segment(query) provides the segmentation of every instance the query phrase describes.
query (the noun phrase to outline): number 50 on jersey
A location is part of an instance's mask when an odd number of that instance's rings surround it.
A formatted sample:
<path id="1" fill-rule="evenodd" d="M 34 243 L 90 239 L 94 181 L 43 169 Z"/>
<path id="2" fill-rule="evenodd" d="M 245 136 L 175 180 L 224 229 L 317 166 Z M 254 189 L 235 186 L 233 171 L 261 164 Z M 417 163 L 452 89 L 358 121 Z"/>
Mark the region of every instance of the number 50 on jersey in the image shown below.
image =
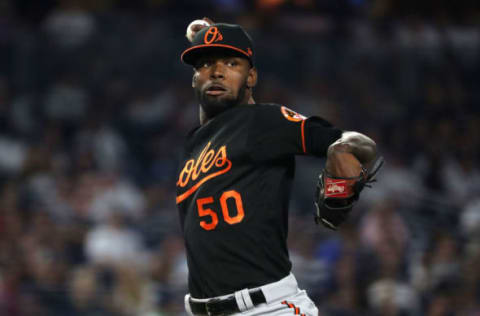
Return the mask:
<path id="1" fill-rule="evenodd" d="M 243 220 L 244 216 L 243 202 L 241 196 L 237 191 L 233 190 L 229 190 L 224 192 L 220 197 L 221 211 L 224 222 L 233 225 L 239 223 Z M 214 199 L 211 195 L 210 197 L 200 198 L 195 201 L 197 206 L 199 217 L 203 219 L 200 221 L 200 225 L 203 229 L 208 230 L 214 230 L 218 224 L 219 220 L 217 213 L 207 205 L 214 203 Z M 236 207 L 236 213 L 233 217 L 229 211 L 227 201 L 232 198 Z"/>

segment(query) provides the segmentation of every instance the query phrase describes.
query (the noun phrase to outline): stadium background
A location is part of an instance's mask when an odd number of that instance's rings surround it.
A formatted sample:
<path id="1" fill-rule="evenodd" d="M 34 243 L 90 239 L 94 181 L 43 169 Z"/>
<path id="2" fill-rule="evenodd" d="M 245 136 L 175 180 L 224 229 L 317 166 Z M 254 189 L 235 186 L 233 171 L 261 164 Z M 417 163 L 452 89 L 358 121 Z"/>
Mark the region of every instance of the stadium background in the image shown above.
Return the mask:
<path id="1" fill-rule="evenodd" d="M 320 308 L 320 315 L 480 315 L 480 115 L 480 5 L 475 1 L 326 0 L 205 0 L 201 1 L 149 0 L 138 1 L 116 0 L 0 0 L 0 315 L 24 316 L 33 315 L 182 315 L 187 273 L 174 196 L 178 155 L 185 133 L 198 123 L 197 109 L 190 86 L 191 69 L 179 62 L 179 53 L 187 46 L 184 31 L 190 20 L 207 16 L 218 22 L 241 23 L 256 41 L 260 81 L 254 99 L 281 103 L 306 115 L 322 115 L 341 128 L 356 130 L 373 136 L 387 162 L 373 191 L 365 192 L 349 223 L 336 234 L 312 223 L 314 180 L 323 162 L 300 156 L 293 201 L 289 241 L 296 277 Z"/>

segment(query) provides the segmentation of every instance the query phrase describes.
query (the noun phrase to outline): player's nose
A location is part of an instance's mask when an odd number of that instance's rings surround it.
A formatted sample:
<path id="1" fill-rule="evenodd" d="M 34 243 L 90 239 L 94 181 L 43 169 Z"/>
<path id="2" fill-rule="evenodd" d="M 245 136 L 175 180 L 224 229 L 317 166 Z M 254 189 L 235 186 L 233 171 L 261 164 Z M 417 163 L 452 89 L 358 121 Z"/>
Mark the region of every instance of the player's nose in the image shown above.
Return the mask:
<path id="1" fill-rule="evenodd" d="M 222 62 L 218 61 L 213 64 L 211 70 L 211 77 L 216 79 L 220 78 L 224 78 L 225 74 L 225 66 Z"/>

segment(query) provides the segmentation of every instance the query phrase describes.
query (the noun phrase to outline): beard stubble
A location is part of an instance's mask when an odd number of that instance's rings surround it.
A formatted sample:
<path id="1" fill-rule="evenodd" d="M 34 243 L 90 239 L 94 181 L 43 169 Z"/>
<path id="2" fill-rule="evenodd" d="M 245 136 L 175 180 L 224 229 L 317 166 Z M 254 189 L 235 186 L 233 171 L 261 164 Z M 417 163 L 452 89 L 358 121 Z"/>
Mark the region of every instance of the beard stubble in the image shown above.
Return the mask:
<path id="1" fill-rule="evenodd" d="M 245 96 L 247 88 L 246 80 L 240 88 L 236 97 L 229 96 L 225 98 L 212 97 L 202 92 L 199 88 L 195 88 L 195 93 L 197 100 L 205 113 L 209 118 L 211 118 L 217 115 L 226 110 L 241 104 L 244 103 Z"/>

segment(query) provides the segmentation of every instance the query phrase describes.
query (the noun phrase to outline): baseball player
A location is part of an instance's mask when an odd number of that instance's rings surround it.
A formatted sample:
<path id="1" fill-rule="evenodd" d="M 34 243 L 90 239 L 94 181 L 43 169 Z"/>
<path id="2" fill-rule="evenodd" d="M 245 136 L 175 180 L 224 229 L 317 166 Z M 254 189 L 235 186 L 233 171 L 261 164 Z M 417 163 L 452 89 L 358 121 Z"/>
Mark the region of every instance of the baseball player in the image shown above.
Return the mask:
<path id="1" fill-rule="evenodd" d="M 299 289 L 293 274 L 286 244 L 288 227 L 288 207 L 295 166 L 294 155 L 314 155 L 327 158 L 326 169 L 321 173 L 315 203 L 317 207 L 316 220 L 329 228 L 336 229 L 346 217 L 363 186 L 373 179 L 367 169 L 376 156 L 376 144 L 369 138 L 359 133 L 342 131 L 319 117 L 305 117 L 284 105 L 256 103 L 251 93 L 257 82 L 257 71 L 255 67 L 255 52 L 252 40 L 241 26 L 221 23 L 209 24 L 194 33 L 190 47 L 181 54 L 181 61 L 193 67 L 192 86 L 199 104 L 200 125 L 188 133 L 178 175 L 176 200 L 179 210 L 186 248 L 189 271 L 189 293 L 185 298 L 185 308 L 190 315 L 318 315 L 317 308 L 304 291 Z"/>

